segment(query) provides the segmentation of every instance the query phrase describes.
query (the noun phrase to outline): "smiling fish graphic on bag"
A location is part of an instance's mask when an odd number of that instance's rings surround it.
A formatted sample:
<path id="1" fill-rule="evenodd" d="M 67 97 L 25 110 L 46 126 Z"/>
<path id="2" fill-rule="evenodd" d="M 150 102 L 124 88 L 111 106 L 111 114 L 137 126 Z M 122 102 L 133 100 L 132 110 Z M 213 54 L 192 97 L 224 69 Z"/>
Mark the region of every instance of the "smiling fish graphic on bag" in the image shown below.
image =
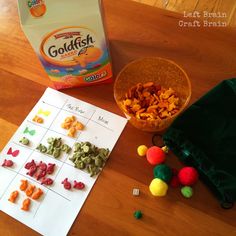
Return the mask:
<path id="1" fill-rule="evenodd" d="M 101 49 L 96 47 L 90 46 L 89 46 L 80 50 L 80 51 L 77 56 L 73 58 L 75 62 L 79 64 L 82 68 L 84 68 L 86 67 L 88 63 L 95 62 L 100 59 L 103 53 Z"/>

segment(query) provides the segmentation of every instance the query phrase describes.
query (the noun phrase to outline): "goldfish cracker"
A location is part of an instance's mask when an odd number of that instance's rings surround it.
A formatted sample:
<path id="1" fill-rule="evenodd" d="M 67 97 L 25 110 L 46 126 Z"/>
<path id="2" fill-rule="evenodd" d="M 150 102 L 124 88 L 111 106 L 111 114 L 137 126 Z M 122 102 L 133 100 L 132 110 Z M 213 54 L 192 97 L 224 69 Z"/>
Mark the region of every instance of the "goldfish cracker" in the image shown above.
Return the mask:
<path id="1" fill-rule="evenodd" d="M 40 188 L 36 188 L 38 189 L 32 194 L 32 199 L 36 200 L 40 198 L 40 197 L 43 193 L 43 192 Z"/>
<path id="2" fill-rule="evenodd" d="M 69 130 L 67 135 L 71 137 L 74 137 L 76 133 L 76 131 L 81 130 L 83 130 L 84 126 L 81 122 L 77 121 L 76 122 L 76 117 L 74 116 L 70 116 L 72 117 L 65 117 L 67 118 L 63 121 L 65 122 L 61 124 L 61 127 L 64 129 Z"/>
<path id="3" fill-rule="evenodd" d="M 27 189 L 28 185 L 28 181 L 26 180 L 21 180 L 20 190 L 23 191 L 25 191 Z"/>
<path id="4" fill-rule="evenodd" d="M 166 88 L 159 86 L 161 85 L 156 85 L 152 82 L 148 82 L 144 84 L 139 83 L 129 89 L 125 95 L 125 97 L 122 102 L 122 105 L 125 111 L 130 115 L 135 117 L 140 120 L 154 121 L 160 121 L 173 115 L 179 111 L 179 99 L 177 96 L 175 91 L 171 88 L 166 89 Z"/>
<path id="5" fill-rule="evenodd" d="M 71 123 L 75 121 L 76 120 L 75 116 L 70 116 L 72 117 L 67 117 L 64 122 L 67 123 Z"/>
<path id="6" fill-rule="evenodd" d="M 80 122 L 76 121 L 77 122 L 74 122 L 72 126 L 77 130 L 83 130 L 84 129 L 84 125 Z"/>
<path id="7" fill-rule="evenodd" d="M 21 209 L 25 211 L 29 211 L 29 209 L 31 201 L 29 198 L 25 198 L 27 199 L 23 199 L 25 200 L 23 201 Z"/>
<path id="8" fill-rule="evenodd" d="M 69 131 L 67 135 L 71 137 L 74 137 L 76 132 L 76 129 L 73 127 L 72 126 L 69 130 Z"/>
<path id="9" fill-rule="evenodd" d="M 71 122 L 65 122 L 61 124 L 61 126 L 63 129 L 67 129 L 68 130 L 71 126 Z"/>
<path id="10" fill-rule="evenodd" d="M 19 192 L 16 190 L 17 191 L 13 191 L 10 196 L 8 200 L 9 201 L 13 203 L 15 203 L 16 199 L 18 196 Z"/>
<path id="11" fill-rule="evenodd" d="M 35 186 L 33 185 L 29 185 L 25 192 L 28 197 L 30 197 L 32 194 L 35 188 Z"/>
<path id="12" fill-rule="evenodd" d="M 38 116 L 36 114 L 32 120 L 35 122 L 39 123 L 43 123 L 43 118 L 42 118 Z"/>

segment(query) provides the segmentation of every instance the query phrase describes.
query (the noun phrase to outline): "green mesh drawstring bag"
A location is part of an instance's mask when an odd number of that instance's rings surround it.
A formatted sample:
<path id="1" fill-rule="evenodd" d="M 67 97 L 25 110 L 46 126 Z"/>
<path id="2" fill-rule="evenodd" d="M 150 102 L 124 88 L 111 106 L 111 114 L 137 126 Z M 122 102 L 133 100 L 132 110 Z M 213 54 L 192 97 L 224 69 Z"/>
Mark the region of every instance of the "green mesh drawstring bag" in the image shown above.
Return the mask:
<path id="1" fill-rule="evenodd" d="M 231 208 L 236 200 L 236 77 L 222 82 L 215 87 L 187 109 L 183 114 L 176 119 L 168 129 L 163 136 L 163 141 L 174 153 L 181 161 L 187 165 L 193 166 L 197 169 L 202 180 L 212 191 L 219 200 L 223 208 Z"/>

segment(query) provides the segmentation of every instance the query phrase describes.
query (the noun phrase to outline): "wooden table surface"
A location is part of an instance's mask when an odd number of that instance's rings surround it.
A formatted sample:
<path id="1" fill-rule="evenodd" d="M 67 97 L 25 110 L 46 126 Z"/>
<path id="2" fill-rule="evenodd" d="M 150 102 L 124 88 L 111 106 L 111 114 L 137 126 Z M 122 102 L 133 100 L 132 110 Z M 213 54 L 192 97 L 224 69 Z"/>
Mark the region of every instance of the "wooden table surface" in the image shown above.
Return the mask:
<path id="1" fill-rule="evenodd" d="M 137 156 L 136 151 L 137 146 L 141 144 L 151 145 L 152 134 L 139 131 L 128 124 L 114 148 L 109 160 L 70 230 L 69 235 L 132 235 L 220 235 L 225 236 L 236 235 L 236 209 L 226 210 L 221 209 L 220 204 L 200 180 L 194 188 L 194 196 L 190 199 L 184 199 L 180 193 L 180 189 L 169 188 L 167 196 L 162 198 L 155 198 L 149 193 L 148 186 L 153 177 L 152 168 L 143 158 Z M 178 21 L 182 19 L 181 15 L 126 0 L 103 0 L 105 19 L 113 64 L 114 76 L 118 73 L 123 66 L 134 59 L 146 56 L 161 56 L 175 61 L 185 69 L 191 80 L 193 93 L 191 103 L 197 99 L 215 85 L 224 79 L 231 78 L 236 75 L 236 42 L 235 44 L 236 30 L 232 28 L 182 28 L 178 26 Z M 1 150 L 11 136 L 44 92 L 45 88 L 50 85 L 49 79 L 25 37 L 20 27 L 15 0 L 0 0 L 0 123 L 1 130 L 0 141 Z M 117 114 L 122 115 L 115 103 L 113 96 L 113 84 L 90 87 L 69 89 L 62 92 L 94 104 Z M 4 213 L 0 212 L 0 235 L 37 235 L 37 233 Z M 172 167 L 178 168 L 182 165 L 175 156 L 170 153 L 167 162 Z M 139 209 L 145 214 L 141 220 L 134 219 L 133 212 Z M 137 197 L 132 197 L 132 191 L 135 187 L 141 189 L 141 195 Z"/>

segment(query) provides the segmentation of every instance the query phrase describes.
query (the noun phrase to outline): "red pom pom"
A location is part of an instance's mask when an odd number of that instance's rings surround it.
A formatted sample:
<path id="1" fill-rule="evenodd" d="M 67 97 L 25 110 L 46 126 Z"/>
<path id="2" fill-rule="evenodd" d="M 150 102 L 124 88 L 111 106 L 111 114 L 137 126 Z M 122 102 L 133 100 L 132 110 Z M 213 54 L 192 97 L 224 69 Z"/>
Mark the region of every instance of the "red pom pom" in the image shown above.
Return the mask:
<path id="1" fill-rule="evenodd" d="M 175 175 L 174 175 L 171 180 L 170 182 L 170 186 L 174 188 L 176 188 L 180 186 L 180 183 L 178 177 Z"/>
<path id="2" fill-rule="evenodd" d="M 156 146 L 152 146 L 152 147 L 148 149 L 146 154 L 147 160 L 150 164 L 155 165 L 163 163 L 165 160 L 165 153 L 161 148 Z"/>
<path id="3" fill-rule="evenodd" d="M 190 186 L 196 183 L 198 179 L 198 173 L 196 169 L 192 167 L 183 167 L 179 172 L 178 177 L 181 184 L 185 186 Z"/>

